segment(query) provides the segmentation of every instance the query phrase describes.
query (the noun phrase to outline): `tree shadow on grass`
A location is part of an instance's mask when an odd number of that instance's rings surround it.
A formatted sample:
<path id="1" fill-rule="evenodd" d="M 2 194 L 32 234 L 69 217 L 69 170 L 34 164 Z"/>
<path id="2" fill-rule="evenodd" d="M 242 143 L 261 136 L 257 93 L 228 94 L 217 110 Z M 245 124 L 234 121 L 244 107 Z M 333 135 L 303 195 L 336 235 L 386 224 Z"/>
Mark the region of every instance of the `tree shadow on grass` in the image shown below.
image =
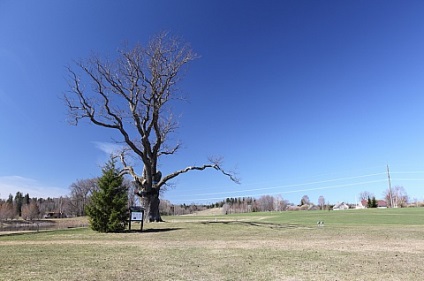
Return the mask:
<path id="1" fill-rule="evenodd" d="M 238 225 L 253 226 L 257 227 L 268 228 L 277 230 L 290 229 L 312 229 L 311 227 L 303 225 L 297 224 L 280 224 L 264 222 L 241 221 L 209 221 L 207 222 L 202 222 L 202 224 L 218 224 L 233 225 L 240 224 Z"/>
<path id="2" fill-rule="evenodd" d="M 138 229 L 127 230 L 126 232 L 129 233 L 134 233 L 132 232 L 139 233 L 154 233 L 169 232 L 179 230 L 183 228 L 165 228 L 157 229 L 151 228 L 153 229 L 143 229 L 142 231 Z"/>
<path id="3" fill-rule="evenodd" d="M 0 232 L 0 237 L 14 236 L 27 235 L 32 234 L 36 234 L 40 232 L 30 231 L 22 231 L 20 232 L 6 232 L 4 233 Z"/>

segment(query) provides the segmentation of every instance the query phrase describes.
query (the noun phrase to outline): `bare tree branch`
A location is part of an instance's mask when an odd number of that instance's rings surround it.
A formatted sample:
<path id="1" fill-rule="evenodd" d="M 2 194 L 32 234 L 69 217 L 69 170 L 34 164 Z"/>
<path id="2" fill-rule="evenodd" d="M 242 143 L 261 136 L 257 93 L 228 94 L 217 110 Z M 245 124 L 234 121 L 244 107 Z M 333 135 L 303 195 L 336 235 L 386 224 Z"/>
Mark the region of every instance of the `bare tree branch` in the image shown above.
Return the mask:
<path id="1" fill-rule="evenodd" d="M 234 173 L 228 172 L 223 169 L 217 164 L 204 164 L 206 165 L 198 166 L 189 166 L 184 169 L 177 171 L 174 172 L 164 177 L 158 184 L 158 188 L 163 185 L 168 181 L 180 175 L 181 174 L 186 173 L 190 171 L 197 170 L 204 170 L 208 168 L 212 168 L 218 171 L 227 176 L 234 182 L 239 184 L 240 180 L 236 177 Z"/>
<path id="2" fill-rule="evenodd" d="M 119 51 L 119 58 L 113 61 L 94 56 L 87 60 L 76 62 L 76 70 L 68 67 L 70 92 L 64 98 L 72 123 L 77 125 L 81 119 L 85 119 L 96 125 L 118 131 L 128 147 L 120 155 L 123 166 L 122 174 L 130 174 L 142 193 L 152 197 L 156 196 L 154 204 L 158 204 L 159 189 L 170 180 L 183 173 L 194 170 L 201 170 L 212 168 L 220 172 L 235 182 L 239 181 L 233 172 L 226 171 L 222 168 L 220 159 L 211 161 L 211 164 L 206 164 L 202 166 L 190 166 L 163 177 L 158 169 L 160 157 L 176 153 L 180 147 L 180 143 L 171 143 L 171 136 L 179 126 L 170 108 L 170 101 L 178 99 L 178 85 L 186 65 L 198 57 L 192 50 L 189 45 L 176 38 L 172 38 L 166 33 L 161 33 L 153 38 L 146 46 L 138 45 L 131 49 L 123 49 Z M 134 153 L 143 164 L 143 171 L 141 175 L 137 174 L 133 166 L 126 161 L 125 156 Z"/>

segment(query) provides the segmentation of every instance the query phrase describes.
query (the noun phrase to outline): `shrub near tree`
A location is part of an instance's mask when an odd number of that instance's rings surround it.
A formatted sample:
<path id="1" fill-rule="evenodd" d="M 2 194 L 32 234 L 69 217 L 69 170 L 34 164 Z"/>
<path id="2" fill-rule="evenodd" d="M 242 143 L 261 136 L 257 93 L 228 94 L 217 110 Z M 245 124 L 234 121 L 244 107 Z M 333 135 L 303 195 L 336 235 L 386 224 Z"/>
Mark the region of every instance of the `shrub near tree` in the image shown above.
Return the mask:
<path id="1" fill-rule="evenodd" d="M 115 166 L 116 162 L 112 157 L 102 170 L 103 174 L 98 180 L 98 190 L 93 192 L 90 203 L 86 208 L 86 212 L 89 217 L 91 228 L 96 231 L 103 232 L 119 232 L 124 230 L 127 224 L 128 214 L 128 199 L 127 188 L 123 184 L 123 178 Z"/>

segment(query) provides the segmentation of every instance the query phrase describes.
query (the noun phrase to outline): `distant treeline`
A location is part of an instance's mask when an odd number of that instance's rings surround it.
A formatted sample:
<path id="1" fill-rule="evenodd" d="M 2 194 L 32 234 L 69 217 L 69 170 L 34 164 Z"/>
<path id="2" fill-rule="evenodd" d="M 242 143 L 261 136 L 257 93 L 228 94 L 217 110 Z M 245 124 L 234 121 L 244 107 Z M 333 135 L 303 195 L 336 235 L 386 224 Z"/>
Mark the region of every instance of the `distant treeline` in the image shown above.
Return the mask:
<path id="1" fill-rule="evenodd" d="M 279 196 L 264 195 L 258 198 L 248 197 L 231 197 L 215 203 L 207 205 L 192 204 L 188 205 L 184 204 L 176 205 L 167 200 L 161 200 L 160 207 L 160 211 L 162 215 L 181 215 L 190 214 L 205 210 L 212 208 L 222 208 L 222 214 L 257 212 L 274 211 L 299 210 L 307 210 L 328 209 L 332 207 L 332 205 L 325 204 L 323 197 L 321 200 L 321 205 L 315 205 L 311 203 L 306 195 L 302 197 L 298 206 Z"/>
<path id="2" fill-rule="evenodd" d="M 39 219 L 44 217 L 48 214 L 57 214 L 57 217 L 65 216 L 65 212 L 71 213 L 70 203 L 70 199 L 66 197 L 54 198 L 50 198 L 50 197 L 46 199 L 42 198 L 31 197 L 28 193 L 23 196 L 23 193 L 18 191 L 14 197 L 11 193 L 8 198 L 9 199 L 3 200 L 0 199 L 0 221 L 11 220 L 21 218 L 25 220 L 30 220 Z"/>
<path id="3" fill-rule="evenodd" d="M 20 218 L 27 220 L 37 219 L 46 217 L 74 217 L 85 216 L 85 208 L 91 201 L 91 194 L 98 189 L 96 177 L 91 179 L 79 180 L 71 184 L 69 196 L 57 198 L 31 198 L 28 193 L 24 195 L 18 191 L 14 197 L 11 193 L 6 200 L 0 200 L 0 221 L 9 220 Z M 222 214 L 275 211 L 319 210 L 330 210 L 334 206 L 326 202 L 323 196 L 319 196 L 317 204 L 312 203 L 307 195 L 303 195 L 297 204 L 292 203 L 285 199 L 280 195 L 275 196 L 267 195 L 263 195 L 258 198 L 248 197 L 230 197 L 212 204 L 172 204 L 170 201 L 162 199 L 160 202 L 160 211 L 162 215 L 181 215 L 190 214 L 213 208 L 222 208 Z M 419 202 L 415 197 L 411 203 L 403 187 L 393 187 L 390 193 L 387 190 L 384 195 L 384 200 L 376 200 L 374 194 L 364 191 L 359 194 L 359 198 L 370 201 L 362 205 L 366 207 L 375 207 L 378 202 L 385 201 L 390 208 L 390 202 L 394 202 L 394 207 L 424 207 L 424 202 Z M 128 206 L 137 204 L 133 186 L 130 181 L 124 180 L 124 185 L 128 187 Z M 346 204 L 351 208 L 355 208 L 357 204 Z"/>

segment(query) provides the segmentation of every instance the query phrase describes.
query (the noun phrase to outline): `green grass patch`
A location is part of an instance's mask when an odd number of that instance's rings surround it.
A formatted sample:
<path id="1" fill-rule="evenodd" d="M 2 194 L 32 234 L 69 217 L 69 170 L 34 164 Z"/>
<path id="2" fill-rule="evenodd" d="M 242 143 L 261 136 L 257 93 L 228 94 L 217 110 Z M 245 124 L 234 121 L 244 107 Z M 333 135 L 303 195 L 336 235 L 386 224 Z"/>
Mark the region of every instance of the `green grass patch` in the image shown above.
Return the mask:
<path id="1" fill-rule="evenodd" d="M 277 212 L 264 212 L 237 214 L 209 216 L 189 216 L 165 217 L 165 220 L 176 221 L 189 221 L 216 220 L 237 220 L 256 221 L 271 222 L 281 224 L 292 224 L 308 226 L 314 226 L 319 221 L 324 221 L 325 225 L 353 225 L 361 226 L 384 225 L 424 225 L 424 208 L 403 208 L 401 209 L 366 209 L 338 211 L 299 211 Z"/>

